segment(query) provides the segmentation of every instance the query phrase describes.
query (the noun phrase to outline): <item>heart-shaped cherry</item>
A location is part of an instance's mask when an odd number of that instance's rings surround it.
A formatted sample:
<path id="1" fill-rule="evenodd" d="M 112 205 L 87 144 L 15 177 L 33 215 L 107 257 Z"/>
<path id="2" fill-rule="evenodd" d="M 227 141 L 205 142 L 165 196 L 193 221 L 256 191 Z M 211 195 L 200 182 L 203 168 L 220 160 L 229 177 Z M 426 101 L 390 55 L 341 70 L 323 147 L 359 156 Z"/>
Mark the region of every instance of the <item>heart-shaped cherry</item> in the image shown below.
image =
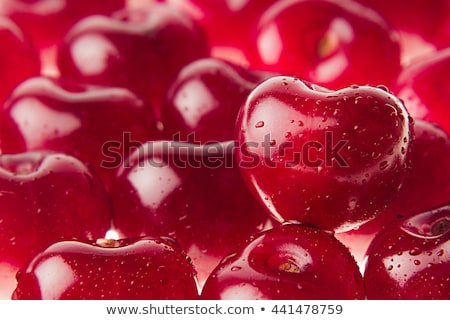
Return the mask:
<path id="1" fill-rule="evenodd" d="M 156 122 L 152 109 L 130 91 L 124 88 L 101 87 L 87 86 L 41 77 L 36 77 L 28 80 L 19 85 L 13 92 L 0 113 L 0 134 L 2 138 L 2 152 L 14 152 L 18 149 L 23 148 L 27 150 L 49 150 L 61 152 L 72 155 L 88 163 L 100 174 L 106 184 L 115 172 L 115 167 L 135 148 L 141 143 L 157 137 Z M 113 165 L 108 160 L 112 155 L 117 163 Z M 114 156 L 108 150 L 114 150 Z"/>
<path id="2" fill-rule="evenodd" d="M 393 223 L 377 234 L 370 247 L 367 254 L 367 263 L 364 275 L 366 290 L 368 299 L 418 299 L 422 300 L 435 299 L 450 299 L 450 206 L 446 205 Z"/>
<path id="3" fill-rule="evenodd" d="M 385 85 L 389 86 L 393 84 L 401 69 L 400 58 L 400 45 L 397 36 L 381 16 L 374 11 L 353 1 L 311 0 L 287 0 L 279 1 L 268 9 L 262 16 L 255 29 L 252 50 L 249 51 L 250 66 L 257 69 L 269 70 L 295 76 L 332 89 L 338 89 L 355 84 Z"/>
<path id="4" fill-rule="evenodd" d="M 407 157 L 413 130 L 412 121 L 400 100 L 382 88 L 363 86 L 355 86 L 336 91 L 332 91 L 310 85 L 296 78 L 284 77 L 274 77 L 257 86 L 249 96 L 239 115 L 237 129 L 239 145 L 238 154 L 241 171 L 253 191 L 274 217 L 280 221 L 295 220 L 330 230 L 344 231 L 356 227 L 377 215 L 389 202 L 399 189 L 407 171 Z"/>
<path id="5" fill-rule="evenodd" d="M 199 298 L 194 266 L 186 255 L 174 242 L 167 239 L 145 237 L 145 238 L 114 240 L 103 240 L 96 243 L 89 243 L 77 241 L 63 241 L 52 245 L 34 257 L 17 275 L 18 285 L 11 298 L 21 300 L 106 300 L 191 300 Z"/>
<path id="6" fill-rule="evenodd" d="M 168 141 L 148 142 L 133 153 L 130 158 L 120 169 L 116 177 L 112 180 L 110 192 L 113 206 L 113 223 L 121 237 L 133 237 L 143 235 L 157 235 L 173 237 L 193 260 L 201 284 L 224 255 L 249 236 L 271 226 L 273 222 L 248 190 L 234 161 L 234 142 L 229 142 L 204 146 Z"/>
<path id="7" fill-rule="evenodd" d="M 348 250 L 330 234 L 318 229 L 296 224 L 286 224 L 251 237 L 246 244 L 241 246 L 227 256 L 223 260 L 211 274 L 204 285 L 201 295 L 202 299 L 238 299 L 243 300 L 268 299 L 273 300 L 336 299 L 340 300 L 349 299 L 365 299 L 363 280 L 357 265 Z"/>

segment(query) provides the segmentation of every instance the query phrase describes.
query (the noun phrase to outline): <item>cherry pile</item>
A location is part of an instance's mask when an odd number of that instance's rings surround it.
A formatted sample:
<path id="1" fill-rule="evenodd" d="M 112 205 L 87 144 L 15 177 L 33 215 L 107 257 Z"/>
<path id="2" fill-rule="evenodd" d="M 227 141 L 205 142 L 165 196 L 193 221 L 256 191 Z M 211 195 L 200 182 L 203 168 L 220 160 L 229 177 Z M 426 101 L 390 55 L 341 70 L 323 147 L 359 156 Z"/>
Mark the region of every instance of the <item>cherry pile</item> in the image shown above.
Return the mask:
<path id="1" fill-rule="evenodd" d="M 450 5 L 447 0 L 424 1 L 326 0 L 95 0 L 3 0 L 0 6 L 0 270 L 0 299 L 450 299 L 450 51 Z"/>

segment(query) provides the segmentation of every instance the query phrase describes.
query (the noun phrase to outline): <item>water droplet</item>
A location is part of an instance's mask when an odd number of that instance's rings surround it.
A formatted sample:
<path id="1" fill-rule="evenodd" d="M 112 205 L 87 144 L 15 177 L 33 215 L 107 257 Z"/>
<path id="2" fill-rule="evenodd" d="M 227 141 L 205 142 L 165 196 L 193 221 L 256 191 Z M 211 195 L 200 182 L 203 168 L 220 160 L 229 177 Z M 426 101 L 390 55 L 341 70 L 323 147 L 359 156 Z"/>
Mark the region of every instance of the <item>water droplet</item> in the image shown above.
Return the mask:
<path id="1" fill-rule="evenodd" d="M 341 116 L 342 114 L 342 110 L 340 109 L 335 109 L 333 113 L 333 116 Z"/>
<path id="2" fill-rule="evenodd" d="M 287 131 L 285 134 L 285 138 L 291 138 L 292 134 L 291 132 Z"/>
<path id="3" fill-rule="evenodd" d="M 418 259 L 414 260 L 414 264 L 418 266 L 419 265 L 421 264 L 420 260 L 416 260 Z"/>
<path id="4" fill-rule="evenodd" d="M 372 152 L 372 153 L 371 155 L 373 160 L 377 160 L 378 159 L 381 157 L 381 153 L 379 152 Z"/>
<path id="5" fill-rule="evenodd" d="M 276 140 L 271 140 L 270 143 L 271 147 L 272 146 L 276 145 Z"/>
<path id="6" fill-rule="evenodd" d="M 389 265 L 387 268 L 388 272 L 389 271 L 393 270 L 393 265 Z"/>
<path id="7" fill-rule="evenodd" d="M 238 266 L 232 266 L 231 269 L 231 271 L 235 272 L 241 270 L 242 268 Z"/>
<path id="8" fill-rule="evenodd" d="M 443 256 L 444 254 L 444 250 L 442 249 L 437 252 L 437 256 Z"/>
<path id="9" fill-rule="evenodd" d="M 386 169 L 387 168 L 389 164 L 388 161 L 382 161 L 379 165 L 379 169 L 382 170 Z"/>
<path id="10" fill-rule="evenodd" d="M 255 124 L 255 128 L 260 128 L 264 127 L 265 124 L 264 121 L 259 121 Z"/>
<path id="11" fill-rule="evenodd" d="M 418 248 L 416 247 L 412 249 L 409 251 L 409 253 L 410 255 L 415 256 L 420 254 L 421 252 L 422 251 Z"/>
<path id="12" fill-rule="evenodd" d="M 298 122 L 298 126 L 301 127 L 303 127 L 304 126 L 304 122 L 300 120 Z"/>
<path id="13" fill-rule="evenodd" d="M 360 87 L 358 85 L 354 84 L 349 87 L 353 89 L 357 89 Z"/>
<path id="14" fill-rule="evenodd" d="M 377 88 L 387 92 L 389 92 L 389 89 L 384 85 L 377 85 Z"/>

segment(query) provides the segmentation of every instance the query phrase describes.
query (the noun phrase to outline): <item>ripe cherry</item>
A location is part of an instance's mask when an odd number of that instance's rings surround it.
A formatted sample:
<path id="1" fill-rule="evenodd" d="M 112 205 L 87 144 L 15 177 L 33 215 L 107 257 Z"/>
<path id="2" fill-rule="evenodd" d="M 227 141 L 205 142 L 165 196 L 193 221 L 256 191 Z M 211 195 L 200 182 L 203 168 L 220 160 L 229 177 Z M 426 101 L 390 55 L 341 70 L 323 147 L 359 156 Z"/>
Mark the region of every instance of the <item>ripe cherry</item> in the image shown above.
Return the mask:
<path id="1" fill-rule="evenodd" d="M 403 104 L 393 95 L 381 88 L 367 86 L 351 87 L 336 91 L 326 90 L 294 78 L 280 76 L 271 78 L 258 86 L 252 91 L 240 113 L 237 123 L 237 130 L 239 145 L 238 154 L 241 171 L 253 192 L 278 221 L 296 220 L 329 230 L 344 231 L 354 228 L 377 215 L 389 202 L 398 191 L 408 169 L 408 153 L 413 131 L 412 122 Z"/>
<path id="2" fill-rule="evenodd" d="M 377 234 L 370 247 L 367 254 L 367 263 L 364 275 L 366 289 L 368 299 L 418 299 L 422 300 L 435 299 L 443 299 L 448 300 L 450 296 L 450 206 L 446 205 L 432 210 L 421 213 L 393 223 Z"/>
<path id="3" fill-rule="evenodd" d="M 269 70 L 289 75 L 294 75 L 317 84 L 333 89 L 338 89 L 355 84 L 385 85 L 389 86 L 393 84 L 401 68 L 400 59 L 400 47 L 397 35 L 388 25 L 381 16 L 374 11 L 355 2 L 322 0 L 286 0 L 269 7 L 263 15 L 257 25 L 253 42 L 253 49 L 249 53 L 250 67 Z"/>
<path id="4" fill-rule="evenodd" d="M 0 290 L 1 297 L 5 294 L 4 290 L 8 290 L 8 283 L 14 280 L 14 273 L 35 253 L 56 241 L 74 238 L 93 241 L 99 237 L 104 237 L 106 232 L 110 227 L 111 216 L 109 199 L 100 180 L 94 175 L 92 171 L 77 159 L 64 154 L 40 152 L 36 151 L 11 155 L 0 155 L 0 264 L 3 268 L 2 273 L 3 281 Z M 10 272 L 5 275 L 5 269 Z"/>
<path id="5" fill-rule="evenodd" d="M 198 291 L 194 267 L 184 252 L 172 241 L 165 239 L 146 237 L 137 239 L 105 240 L 92 243 L 76 241 L 65 241 L 54 244 L 35 256 L 32 261 L 17 274 L 18 285 L 11 298 L 22 300 L 35 300 L 39 299 L 48 300 L 147 300 L 192 300 L 198 298 Z"/>
<path id="6" fill-rule="evenodd" d="M 129 149 L 125 146 L 125 137 L 142 143 L 157 136 L 156 122 L 152 109 L 128 89 L 118 88 L 87 86 L 43 77 L 36 77 L 21 83 L 13 92 L 0 113 L 0 135 L 2 139 L 2 152 L 13 152 L 19 148 L 23 148 L 27 150 L 51 150 L 66 153 L 78 158 L 92 166 L 102 177 L 106 185 L 116 169 L 101 165 L 107 157 L 108 148 L 113 148 L 120 153 L 122 158 L 128 156 Z"/>
<path id="7" fill-rule="evenodd" d="M 203 288 L 201 295 L 202 299 L 223 299 L 258 300 L 262 299 L 279 300 L 287 300 L 364 299 L 365 295 L 362 277 L 355 261 L 347 249 L 329 233 L 303 225 L 291 224 L 285 224 L 252 237 L 243 245 L 225 257 L 208 278 Z"/>
<path id="8" fill-rule="evenodd" d="M 233 140 L 235 136 L 235 125 L 237 114 L 251 90 L 258 84 L 274 74 L 245 69 L 218 59 L 210 58 L 197 60 L 185 66 L 180 72 L 169 90 L 163 107 L 161 120 L 164 126 L 164 134 L 167 139 L 205 143 Z"/>
<path id="9" fill-rule="evenodd" d="M 81 82 L 94 84 L 124 87 L 128 88 L 158 107 L 162 100 L 170 84 L 184 65 L 192 61 L 209 55 L 207 43 L 201 28 L 193 21 L 170 6 L 162 4 L 153 4 L 135 9 L 127 9 L 116 13 L 114 17 L 94 16 L 87 17 L 76 24 L 66 35 L 58 53 L 58 63 L 61 75 Z"/>
<path id="10" fill-rule="evenodd" d="M 234 160 L 234 143 L 229 142 L 204 146 L 171 141 L 148 142 L 143 147 L 135 151 L 119 170 L 116 178 L 112 181 L 110 191 L 113 207 L 113 223 L 115 228 L 122 237 L 132 237 L 144 235 L 157 235 L 173 237 L 192 259 L 197 270 L 200 285 L 225 254 L 249 236 L 271 226 L 273 222 L 248 190 L 240 175 L 239 170 Z"/>

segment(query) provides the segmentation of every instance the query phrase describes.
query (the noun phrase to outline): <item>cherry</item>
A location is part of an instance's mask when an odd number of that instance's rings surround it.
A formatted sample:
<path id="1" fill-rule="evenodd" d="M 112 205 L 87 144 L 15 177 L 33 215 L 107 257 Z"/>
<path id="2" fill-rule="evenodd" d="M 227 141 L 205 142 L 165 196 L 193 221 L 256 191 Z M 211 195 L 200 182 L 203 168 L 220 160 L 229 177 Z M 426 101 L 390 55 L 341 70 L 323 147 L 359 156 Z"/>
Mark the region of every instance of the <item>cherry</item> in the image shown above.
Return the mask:
<path id="1" fill-rule="evenodd" d="M 133 153 L 128 161 L 120 168 L 116 177 L 112 182 L 110 191 L 113 207 L 113 225 L 121 237 L 132 237 L 144 235 L 157 235 L 173 237 L 192 259 L 197 270 L 200 285 L 225 254 L 241 242 L 250 235 L 272 226 L 272 221 L 250 193 L 242 179 L 234 159 L 234 143 L 228 142 L 203 146 L 178 142 L 164 141 L 148 142 Z"/>
<path id="2" fill-rule="evenodd" d="M 51 150 L 66 153 L 78 158 L 88 163 L 100 174 L 106 184 L 115 172 L 114 168 L 102 165 L 103 161 L 107 160 L 106 147 L 114 147 L 121 153 L 122 157 L 128 156 L 129 149 L 124 144 L 131 139 L 144 142 L 157 136 L 156 121 L 151 108 L 129 90 L 120 88 L 86 86 L 43 77 L 36 77 L 28 80 L 19 85 L 13 92 L 0 113 L 0 135 L 2 139 L 2 152 L 13 152 L 19 148 L 24 148 L 28 150 Z"/>
<path id="3" fill-rule="evenodd" d="M 423 119 L 432 122 L 436 122 L 448 132 L 450 132 L 450 112 L 448 106 L 450 102 L 450 82 L 447 76 L 450 66 L 450 47 L 435 53 L 428 55 L 416 60 L 403 70 L 398 79 L 396 85 L 393 89 L 397 96 L 403 99 L 410 113 L 414 118 Z"/>
<path id="4" fill-rule="evenodd" d="M 411 168 L 401 188 L 396 196 L 388 206 L 376 218 L 359 228 L 355 233 L 375 233 L 392 220 L 398 218 L 407 217 L 417 213 L 425 211 L 450 201 L 450 136 L 440 128 L 433 124 L 420 120 L 415 120 L 414 127 L 415 138 L 412 143 L 410 156 Z"/>
<path id="5" fill-rule="evenodd" d="M 286 224 L 279 227 L 263 232 L 252 237 L 244 244 L 224 258 L 206 281 L 201 294 L 202 299 L 247 299 L 294 300 L 313 299 L 317 300 L 334 299 L 365 299 L 363 280 L 355 261 L 347 249 L 329 233 L 303 225 L 291 224 Z"/>
<path id="6" fill-rule="evenodd" d="M 216 141 L 226 141 L 234 139 L 234 131 L 237 114 L 251 90 L 258 84 L 273 74 L 245 69 L 219 59 L 206 58 L 197 60 L 187 65 L 181 70 L 168 92 L 162 111 L 161 120 L 164 126 L 165 136 L 170 139 L 206 143 Z"/>
<path id="7" fill-rule="evenodd" d="M 343 231 L 354 228 L 377 215 L 389 202 L 399 189 L 408 169 L 407 156 L 413 131 L 412 122 L 403 104 L 393 95 L 381 88 L 366 86 L 355 86 L 335 91 L 313 86 L 295 78 L 278 76 L 265 81 L 252 91 L 238 117 L 237 130 L 240 148 L 238 154 L 241 171 L 252 190 L 275 218 L 280 221 L 295 220 L 330 230 Z"/>
<path id="8" fill-rule="evenodd" d="M 33 47 L 30 41 L 18 26 L 10 20 L 0 16 L 0 80 L 1 84 L 0 89 L 0 101 L 2 102 L 12 89 L 22 81 L 30 77 L 38 75 L 40 70 L 40 65 L 37 52 Z"/>
<path id="9" fill-rule="evenodd" d="M 18 285 L 11 298 L 18 300 L 98 300 L 102 299 L 127 300 L 183 300 L 192 300 L 198 298 L 198 291 L 194 268 L 188 257 L 178 246 L 168 239 L 146 237 L 135 239 L 107 240 L 90 243 L 78 241 L 65 241 L 54 244 L 35 256 L 32 261 L 17 274 Z"/>
<path id="10" fill-rule="evenodd" d="M 103 236 L 110 227 L 110 203 L 101 181 L 85 165 L 75 158 L 64 154 L 41 152 L 36 151 L 10 155 L 0 154 L 0 265 L 7 266 L 11 272 L 9 276 L 14 280 L 13 275 L 28 259 L 35 252 L 58 240 L 75 238 L 91 241 Z M 4 280 L 0 291 L 7 290 Z"/>
<path id="11" fill-rule="evenodd" d="M 249 53 L 250 66 L 259 69 L 265 69 L 290 75 L 294 75 L 317 84 L 333 89 L 337 89 L 354 84 L 384 85 L 389 86 L 394 82 L 400 70 L 400 46 L 396 34 L 376 12 L 357 3 L 345 1 L 341 2 L 326 0 L 286 0 L 269 7 L 260 20 L 256 29 L 253 48 Z"/>
<path id="12" fill-rule="evenodd" d="M 86 0 L 3 0 L 0 9 L 0 15 L 7 16 L 13 20 L 31 36 L 35 45 L 41 48 L 57 43 L 68 29 L 77 21 L 86 16 L 93 14 L 103 14 L 108 15 L 117 10 L 124 8 L 125 4 L 125 0 L 98 0 L 94 1 Z"/>
<path id="13" fill-rule="evenodd" d="M 368 250 L 366 267 L 364 277 L 368 299 L 442 299 L 449 300 L 450 294 L 450 206 L 446 205 L 413 216 L 389 225 L 376 236 Z"/>
<path id="14" fill-rule="evenodd" d="M 162 100 L 168 87 L 182 67 L 186 64 L 199 58 L 205 57 L 209 54 L 205 37 L 200 27 L 189 18 L 167 5 L 154 3 L 133 10 L 127 9 L 116 13 L 114 17 L 94 16 L 87 17 L 79 22 L 68 32 L 58 51 L 58 63 L 61 75 L 81 82 L 113 86 L 125 87 L 135 92 L 146 100 L 152 102 L 157 108 Z"/>

